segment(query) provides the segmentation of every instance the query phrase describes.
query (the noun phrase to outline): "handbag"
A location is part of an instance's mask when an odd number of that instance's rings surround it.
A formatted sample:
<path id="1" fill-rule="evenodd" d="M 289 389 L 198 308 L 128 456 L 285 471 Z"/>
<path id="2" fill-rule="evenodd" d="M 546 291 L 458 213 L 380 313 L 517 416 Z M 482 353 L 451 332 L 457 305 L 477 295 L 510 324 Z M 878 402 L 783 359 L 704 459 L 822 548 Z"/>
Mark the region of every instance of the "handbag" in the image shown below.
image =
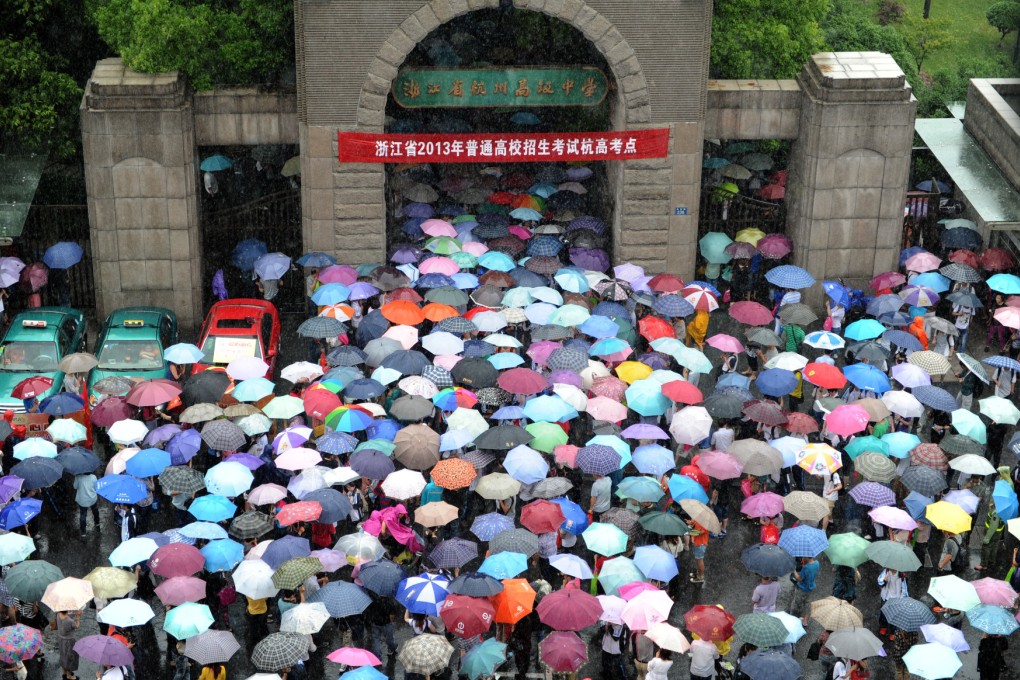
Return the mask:
<path id="1" fill-rule="evenodd" d="M 808 648 L 807 655 L 807 659 L 817 661 L 819 658 L 822 645 L 822 641 L 817 640 Z"/>
<path id="2" fill-rule="evenodd" d="M 833 321 L 831 317 L 827 316 L 823 323 L 823 330 L 827 331 L 831 331 L 833 327 Z"/>

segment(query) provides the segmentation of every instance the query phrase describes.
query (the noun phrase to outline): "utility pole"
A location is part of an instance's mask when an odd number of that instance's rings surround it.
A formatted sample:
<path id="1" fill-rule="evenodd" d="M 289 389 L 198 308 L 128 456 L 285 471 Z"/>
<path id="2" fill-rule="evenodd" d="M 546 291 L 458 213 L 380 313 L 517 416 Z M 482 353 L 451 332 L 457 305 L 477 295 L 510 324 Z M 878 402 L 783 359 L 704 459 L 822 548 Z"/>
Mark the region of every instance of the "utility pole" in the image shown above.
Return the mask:
<path id="1" fill-rule="evenodd" d="M 925 0 L 923 10 L 923 17 L 926 21 L 930 16 L 931 4 L 931 0 Z"/>

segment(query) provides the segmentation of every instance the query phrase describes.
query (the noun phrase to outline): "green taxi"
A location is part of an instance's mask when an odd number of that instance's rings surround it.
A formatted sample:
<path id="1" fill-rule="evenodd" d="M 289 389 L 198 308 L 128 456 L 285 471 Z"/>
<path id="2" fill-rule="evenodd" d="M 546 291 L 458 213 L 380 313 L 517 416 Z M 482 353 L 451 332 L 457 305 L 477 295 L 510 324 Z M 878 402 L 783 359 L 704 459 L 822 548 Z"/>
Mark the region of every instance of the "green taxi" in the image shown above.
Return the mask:
<path id="1" fill-rule="evenodd" d="M 60 391 L 63 385 L 64 373 L 58 369 L 58 363 L 66 355 L 84 350 L 86 341 L 86 324 L 84 315 L 81 311 L 64 307 L 39 307 L 19 313 L 12 321 L 0 345 L 0 411 L 10 410 L 20 414 L 25 411 L 23 401 L 11 396 L 13 389 L 25 379 L 37 375 L 51 378 L 54 382 L 50 389 L 37 397 L 39 401 Z"/>
<path id="2" fill-rule="evenodd" d="M 88 392 L 91 403 L 96 403 L 98 395 L 93 393 L 93 385 L 106 377 L 121 376 L 136 382 L 156 378 L 168 377 L 168 368 L 163 356 L 164 349 L 177 342 L 178 326 L 175 313 L 166 308 L 138 306 L 118 309 L 109 315 L 98 337 L 95 349 L 98 364 L 90 373 L 88 381 Z"/>

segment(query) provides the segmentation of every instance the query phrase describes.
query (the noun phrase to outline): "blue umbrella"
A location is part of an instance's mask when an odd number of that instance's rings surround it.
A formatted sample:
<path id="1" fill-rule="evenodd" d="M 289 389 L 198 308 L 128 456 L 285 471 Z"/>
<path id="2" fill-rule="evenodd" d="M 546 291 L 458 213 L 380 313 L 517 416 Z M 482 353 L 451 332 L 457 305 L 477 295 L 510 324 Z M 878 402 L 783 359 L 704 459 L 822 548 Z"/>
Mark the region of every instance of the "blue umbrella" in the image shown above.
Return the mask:
<path id="1" fill-rule="evenodd" d="M 915 188 L 921 191 L 929 192 L 933 192 L 933 182 L 935 187 L 939 193 L 947 193 L 950 191 L 950 187 L 945 183 L 941 181 L 929 179 L 930 180 L 925 180 L 915 185 Z"/>
<path id="2" fill-rule="evenodd" d="M 242 544 L 228 538 L 211 541 L 199 550 L 205 558 L 205 570 L 209 573 L 230 571 L 245 558 Z"/>
<path id="3" fill-rule="evenodd" d="M 637 548 L 633 559 L 636 566 L 647 578 L 662 582 L 667 582 L 677 576 L 679 572 L 675 557 L 657 545 L 644 545 Z"/>
<path id="4" fill-rule="evenodd" d="M 966 612 L 967 617 L 972 626 L 986 633 L 994 635 L 1008 635 L 1017 630 L 1020 626 L 1010 611 L 1002 607 L 986 604 L 982 604 Z"/>
<path id="5" fill-rule="evenodd" d="M 671 496 L 677 503 L 684 499 L 692 499 L 697 500 L 703 503 L 708 503 L 709 499 L 701 484 L 686 475 L 675 474 L 670 477 L 668 484 Z"/>
<path id="6" fill-rule="evenodd" d="M 950 413 L 959 407 L 954 396 L 944 389 L 933 385 L 921 385 L 911 389 L 911 392 L 915 398 L 923 404 L 932 408 Z"/>
<path id="7" fill-rule="evenodd" d="M 875 317 L 890 313 L 894 313 L 900 310 L 904 304 L 904 300 L 900 296 L 893 294 L 885 294 L 873 298 L 868 303 L 866 309 L 867 313 Z"/>
<path id="8" fill-rule="evenodd" d="M 995 503 L 995 511 L 1003 521 L 1007 521 L 1018 516 L 1018 497 L 1007 481 L 1000 479 L 995 482 L 992 498 Z"/>
<path id="9" fill-rule="evenodd" d="M 647 444 L 638 447 L 633 451 L 632 460 L 638 471 L 647 474 L 653 475 L 658 478 L 667 471 L 675 468 L 675 461 L 673 452 L 669 449 L 658 444 Z"/>
<path id="10" fill-rule="evenodd" d="M 719 378 L 716 383 L 716 389 L 721 390 L 727 388 L 738 388 L 744 390 L 749 390 L 751 381 L 749 377 L 735 372 L 730 372 Z"/>
<path id="11" fill-rule="evenodd" d="M 1013 371 L 1020 371 L 1020 363 L 1013 359 L 1005 356 L 991 356 L 982 360 L 982 363 L 998 368 L 1004 368 Z"/>
<path id="12" fill-rule="evenodd" d="M 265 243 L 257 239 L 247 239 L 238 243 L 232 252 L 231 261 L 234 266 L 243 271 L 251 271 L 254 267 L 255 261 L 268 252 Z"/>
<path id="13" fill-rule="evenodd" d="M 841 306 L 848 309 L 850 305 L 850 300 L 848 291 L 843 285 L 836 281 L 827 281 L 823 281 L 823 288 L 828 297 Z"/>
<path id="14" fill-rule="evenodd" d="M 901 250 L 899 261 L 899 265 L 903 266 L 908 259 L 914 255 L 920 253 L 927 252 L 924 247 L 914 246 Z"/>
<path id="15" fill-rule="evenodd" d="M 205 158 L 201 163 L 200 170 L 204 172 L 208 171 L 211 172 L 226 170 L 233 167 L 233 163 L 230 159 L 223 155 L 218 154 Z"/>
<path id="16" fill-rule="evenodd" d="M 951 286 L 951 280 L 937 272 L 926 272 L 915 276 L 909 280 L 910 284 L 929 288 L 938 293 L 942 293 L 948 291 Z"/>
<path id="17" fill-rule="evenodd" d="M 183 465 L 197 454 L 202 444 L 202 440 L 199 431 L 194 429 L 185 430 L 171 438 L 166 446 L 166 450 L 171 456 L 172 465 Z"/>
<path id="18" fill-rule="evenodd" d="M 83 250 L 81 246 L 75 242 L 65 241 L 61 241 L 49 247 L 45 252 L 42 259 L 45 264 L 52 269 L 66 269 L 76 264 L 81 261 L 83 254 Z"/>
<path id="19" fill-rule="evenodd" d="M 1000 273 L 992 276 L 986 281 L 986 285 L 994 291 L 1009 295 L 1013 295 L 1020 294 L 1020 277 L 1010 274 Z"/>
<path id="20" fill-rule="evenodd" d="M 892 329 L 886 331 L 882 334 L 882 338 L 906 351 L 921 351 L 923 347 L 917 337 L 904 331 Z"/>
<path id="21" fill-rule="evenodd" d="M 923 495 L 915 491 L 911 491 L 904 500 L 904 504 L 911 517 L 918 521 L 922 521 L 925 515 L 926 508 L 934 502 L 934 498 Z"/>
<path id="22" fill-rule="evenodd" d="M 869 364 L 858 363 L 844 367 L 843 372 L 848 381 L 861 390 L 874 392 L 880 394 L 890 390 L 891 387 L 887 376 L 880 370 L 874 366 Z"/>
<path id="23" fill-rule="evenodd" d="M 900 459 L 906 458 L 911 450 L 921 443 L 920 438 L 913 434 L 904 432 L 896 432 L 883 435 L 880 440 L 888 446 L 888 454 Z"/>
<path id="24" fill-rule="evenodd" d="M 181 534 L 190 538 L 209 540 L 228 539 L 228 533 L 221 525 L 210 522 L 196 521 L 190 523 L 179 529 Z"/>
<path id="25" fill-rule="evenodd" d="M 68 392 L 59 392 L 43 400 L 40 405 L 40 411 L 49 415 L 62 416 L 78 412 L 84 409 L 84 400 L 79 395 Z"/>
<path id="26" fill-rule="evenodd" d="M 11 531 L 28 523 L 31 519 L 40 514 L 42 506 L 42 501 L 37 499 L 22 499 L 13 502 L 0 510 L 0 527 L 7 531 Z"/>
<path id="27" fill-rule="evenodd" d="M 91 451 L 82 447 L 75 446 L 75 447 L 68 448 L 58 454 L 57 459 L 67 472 L 73 475 L 88 474 L 96 470 L 101 463 L 97 456 Z"/>
<path id="28" fill-rule="evenodd" d="M 364 666 L 348 671 L 339 676 L 339 680 L 385 680 L 389 677 L 381 672 L 370 666 Z M 463 661 L 462 663 L 462 671 L 463 669 Z"/>
<path id="29" fill-rule="evenodd" d="M 332 256 L 328 254 L 320 252 L 309 252 L 302 255 L 295 263 L 302 267 L 313 268 L 321 268 L 336 264 L 336 259 Z"/>
<path id="30" fill-rule="evenodd" d="M 780 397 L 788 394 L 794 390 L 798 384 L 798 380 L 795 374 L 791 371 L 784 369 L 774 368 L 762 371 L 754 381 L 756 386 L 763 394 L 776 397 Z"/>
<path id="31" fill-rule="evenodd" d="M 243 402 L 253 402 L 258 401 L 274 393 L 275 386 L 273 382 L 263 377 L 245 379 L 237 384 L 231 394 L 237 400 Z"/>
<path id="32" fill-rule="evenodd" d="M 347 301 L 350 297 L 351 292 L 349 288 L 339 283 L 328 283 L 317 288 L 311 297 L 312 301 L 317 305 L 322 306 L 337 304 Z"/>
<path id="33" fill-rule="evenodd" d="M 466 675 L 471 680 L 477 680 L 483 676 L 493 675 L 495 668 L 506 661 L 507 655 L 506 651 L 507 645 L 498 641 L 494 638 L 489 638 L 469 650 L 461 659 L 460 673 Z M 342 675 L 340 680 L 382 680 L 382 678 L 347 678 Z"/>
<path id="34" fill-rule="evenodd" d="M 598 315 L 592 315 L 579 327 L 580 331 L 586 335 L 593 338 L 599 339 L 616 337 L 620 331 L 620 327 L 611 319 L 606 316 Z"/>
<path id="35" fill-rule="evenodd" d="M 292 535 L 288 535 L 281 539 L 274 540 L 263 554 L 262 560 L 275 570 L 287 560 L 299 557 L 305 557 L 309 556 L 311 551 L 308 539 Z"/>
<path id="36" fill-rule="evenodd" d="M 803 525 L 783 530 L 777 545 L 795 557 L 815 557 L 828 547 L 828 541 L 823 530 Z"/>
<path id="37" fill-rule="evenodd" d="M 424 573 L 419 576 L 410 577 L 404 580 L 399 584 L 395 599 L 403 605 L 413 614 L 425 614 L 431 616 L 438 616 L 438 609 L 448 594 L 446 587 L 450 581 L 444 577 L 428 573 Z"/>
<path id="38" fill-rule="evenodd" d="M 237 508 L 229 499 L 223 496 L 215 495 L 205 495 L 197 498 L 192 502 L 188 510 L 195 518 L 203 521 L 218 522 L 231 518 L 236 514 Z"/>
<path id="39" fill-rule="evenodd" d="M 155 448 L 148 448 L 139 452 L 127 460 L 126 469 L 127 473 L 135 477 L 150 477 L 159 475 L 165 468 L 171 465 L 171 458 L 170 454 L 163 450 Z"/>
<path id="40" fill-rule="evenodd" d="M 844 337 L 853 340 L 861 341 L 873 339 L 879 337 L 887 329 L 882 324 L 874 319 L 869 319 L 865 318 L 854 322 L 848 325 L 844 331 Z"/>
<path id="41" fill-rule="evenodd" d="M 203 359 L 204 353 L 196 346 L 190 343 L 178 343 L 164 349 L 164 359 L 169 362 L 179 364 L 190 364 L 197 363 Z"/>
<path id="42" fill-rule="evenodd" d="M 799 267 L 792 265 L 782 265 L 772 269 L 766 273 L 766 279 L 774 285 L 782 288 L 795 289 L 800 289 L 807 288 L 815 283 L 815 279 L 805 270 Z"/>
<path id="43" fill-rule="evenodd" d="M 148 497 L 148 489 L 142 481 L 131 476 L 118 474 L 108 474 L 96 482 L 96 490 L 99 495 L 112 502 L 122 504 L 134 504 Z"/>
<path id="44" fill-rule="evenodd" d="M 365 430 L 369 438 L 374 439 L 383 439 L 389 441 L 393 441 L 397 433 L 402 427 L 399 423 L 391 419 L 376 419 Z"/>
<path id="45" fill-rule="evenodd" d="M 487 361 L 491 364 L 498 370 L 504 370 L 522 365 L 525 363 L 524 359 L 518 354 L 511 352 L 502 352 L 497 354 L 487 357 Z"/>
<path id="46" fill-rule="evenodd" d="M 535 422 L 564 422 L 578 417 L 578 411 L 560 397 L 553 395 L 544 395 L 528 400 L 524 407 L 524 416 Z"/>
<path id="47" fill-rule="evenodd" d="M 364 564 L 359 572 L 359 579 L 365 588 L 382 597 L 395 597 L 400 582 L 408 576 L 404 568 L 397 564 L 388 560 L 380 560 Z"/>
<path id="48" fill-rule="evenodd" d="M 574 535 L 579 535 L 588 527 L 589 523 L 588 517 L 586 511 L 578 504 L 563 497 L 551 499 L 551 502 L 555 503 L 560 506 L 566 519 L 561 526 L 563 529 Z"/>
<path id="49" fill-rule="evenodd" d="M 483 541 L 489 541 L 498 534 L 504 531 L 514 529 L 514 520 L 499 513 L 488 513 L 476 517 L 472 523 L 470 530 L 476 537 Z"/>
<path id="50" fill-rule="evenodd" d="M 500 552 L 486 558 L 477 571 L 499 580 L 513 578 L 517 576 L 528 568 L 526 555 L 514 552 Z"/>
<path id="51" fill-rule="evenodd" d="M 802 677 L 803 673 L 799 663 L 789 655 L 778 649 L 760 649 L 750 653 L 739 662 L 740 669 L 751 678 L 757 680 L 796 680 Z"/>
<path id="52" fill-rule="evenodd" d="M 640 503 L 647 502 L 656 502 L 663 497 L 664 493 L 658 481 L 654 478 L 642 476 L 627 477 L 620 483 L 616 493 L 619 498 L 630 498 Z M 673 475 L 676 477 L 682 477 L 679 475 Z"/>

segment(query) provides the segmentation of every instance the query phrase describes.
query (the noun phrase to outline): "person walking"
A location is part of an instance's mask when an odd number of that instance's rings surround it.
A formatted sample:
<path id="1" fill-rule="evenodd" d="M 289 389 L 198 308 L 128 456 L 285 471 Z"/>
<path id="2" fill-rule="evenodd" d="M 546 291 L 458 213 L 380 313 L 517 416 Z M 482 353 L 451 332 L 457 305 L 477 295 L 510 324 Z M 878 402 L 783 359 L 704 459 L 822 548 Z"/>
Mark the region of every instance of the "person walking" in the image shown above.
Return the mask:
<path id="1" fill-rule="evenodd" d="M 647 680 L 667 680 L 669 672 L 673 664 L 671 652 L 665 649 L 659 649 L 655 657 L 650 660 L 648 664 Z"/>
<path id="2" fill-rule="evenodd" d="M 818 562 L 813 557 L 806 557 L 801 560 L 800 567 L 790 576 L 794 583 L 794 587 L 788 611 L 793 615 L 801 618 L 803 625 L 807 626 L 809 610 L 807 603 L 816 586 L 816 580 L 820 567 Z"/>
<path id="3" fill-rule="evenodd" d="M 79 508 L 79 521 L 80 537 L 84 539 L 86 535 L 87 517 L 90 508 L 93 518 L 93 524 L 98 528 L 100 524 L 98 501 L 98 496 L 96 490 L 97 477 L 93 473 L 75 475 L 73 486 L 75 490 L 75 501 Z"/>
<path id="4" fill-rule="evenodd" d="M 908 632 L 901 629 L 895 629 L 889 654 L 894 661 L 895 675 L 896 680 L 910 680 L 911 675 L 906 665 L 903 660 L 903 657 L 918 640 L 918 634 L 916 631 Z"/>
<path id="5" fill-rule="evenodd" d="M 763 575 L 760 582 L 754 590 L 751 598 L 752 604 L 752 611 L 756 613 L 770 613 L 776 611 L 776 606 L 777 600 L 781 587 L 777 580 Z"/>
<path id="6" fill-rule="evenodd" d="M 63 676 L 67 680 L 77 680 L 76 672 L 79 665 L 79 654 L 73 649 L 76 639 L 75 632 L 80 628 L 81 618 L 81 609 L 72 614 L 67 611 L 56 612 L 56 625 L 59 647 L 59 660 Z"/>
<path id="7" fill-rule="evenodd" d="M 690 676 L 691 680 L 710 680 L 717 675 L 715 663 L 720 656 L 718 649 L 712 642 L 700 639 L 692 640 L 689 652 L 691 658 L 690 671 Z"/>
<path id="8" fill-rule="evenodd" d="M 979 673 L 979 680 L 999 680 L 1002 669 L 1006 666 L 1004 654 L 1008 646 L 1008 640 L 1003 636 L 984 633 L 979 644 L 977 665 Z"/>

